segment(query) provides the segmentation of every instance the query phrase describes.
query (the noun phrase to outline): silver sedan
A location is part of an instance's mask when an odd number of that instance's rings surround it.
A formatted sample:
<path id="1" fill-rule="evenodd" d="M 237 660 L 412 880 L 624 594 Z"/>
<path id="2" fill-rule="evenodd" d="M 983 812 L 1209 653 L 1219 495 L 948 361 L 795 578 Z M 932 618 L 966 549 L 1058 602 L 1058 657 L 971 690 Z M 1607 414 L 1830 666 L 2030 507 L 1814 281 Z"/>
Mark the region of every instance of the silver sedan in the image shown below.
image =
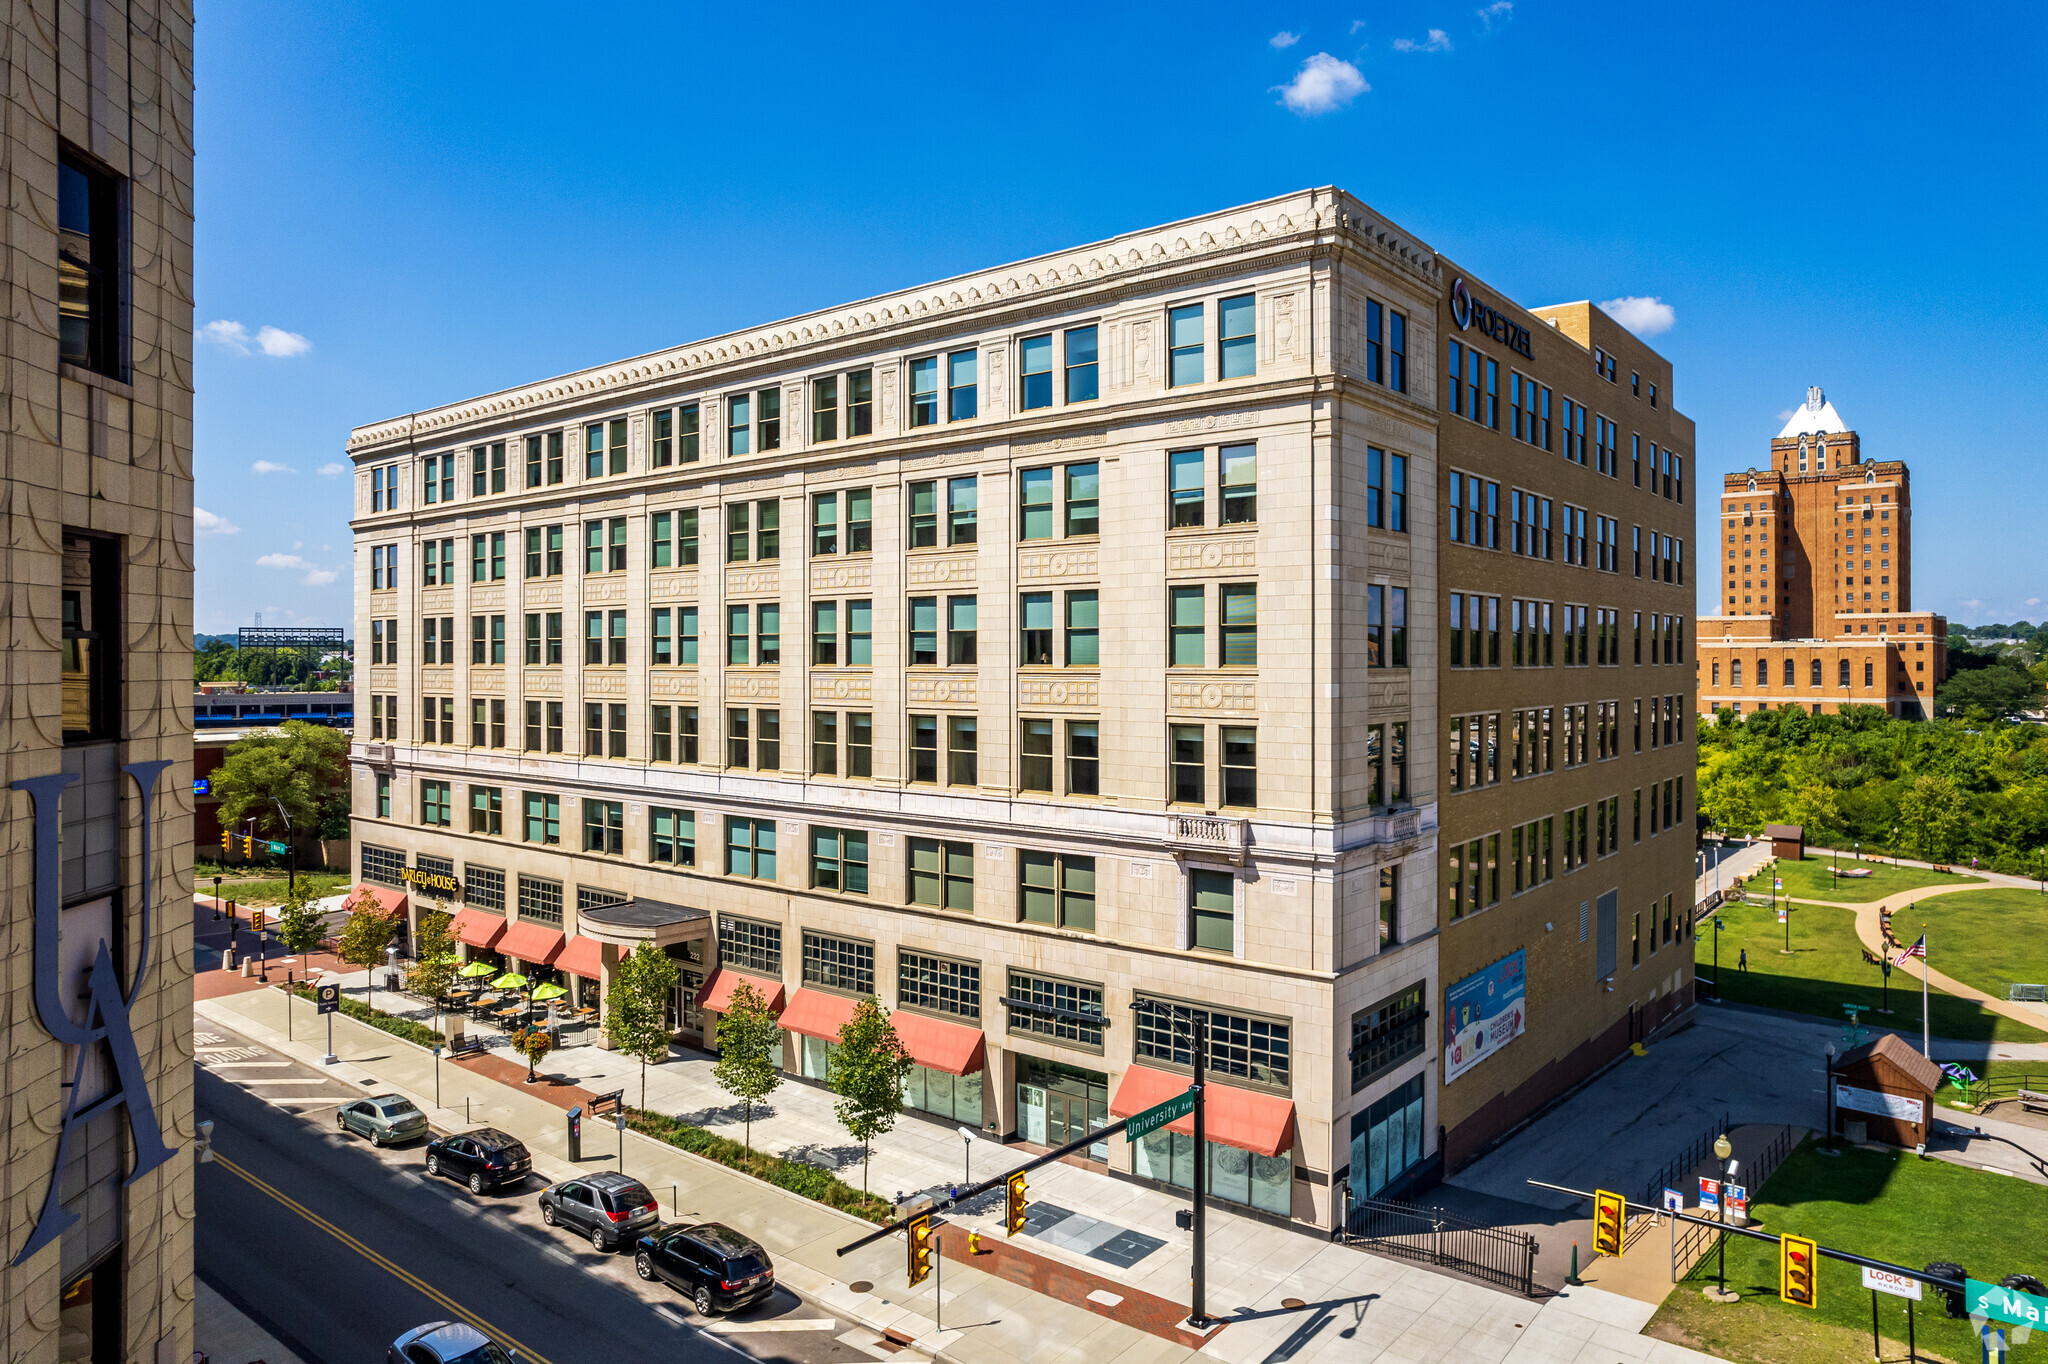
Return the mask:
<path id="1" fill-rule="evenodd" d="M 426 1134 L 428 1130 L 427 1116 L 403 1095 L 387 1094 L 343 1104 L 337 1113 L 340 1130 L 367 1137 L 377 1146 L 409 1140 Z"/>

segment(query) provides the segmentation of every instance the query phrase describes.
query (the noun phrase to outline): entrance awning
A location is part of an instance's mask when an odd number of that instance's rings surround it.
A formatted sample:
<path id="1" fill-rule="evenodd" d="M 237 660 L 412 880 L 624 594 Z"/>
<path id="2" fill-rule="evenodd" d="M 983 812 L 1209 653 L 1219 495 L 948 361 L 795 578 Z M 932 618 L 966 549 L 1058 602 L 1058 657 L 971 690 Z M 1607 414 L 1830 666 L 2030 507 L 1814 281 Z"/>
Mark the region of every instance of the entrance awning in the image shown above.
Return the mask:
<path id="1" fill-rule="evenodd" d="M 784 989 L 780 983 L 749 976 L 724 968 L 715 970 L 699 991 L 697 1003 L 700 1008 L 722 1013 L 729 1011 L 733 993 L 742 980 L 751 985 L 766 1000 L 770 1013 L 780 1013 L 784 1005 Z"/>
<path id="2" fill-rule="evenodd" d="M 1291 1149 L 1295 1140 L 1295 1105 L 1286 1098 L 1219 1084 L 1212 1080 L 1205 1084 L 1203 1109 L 1206 1139 L 1210 1141 L 1270 1157 Z M 1186 1091 L 1191 1083 L 1190 1077 L 1133 1065 L 1127 1069 L 1109 1106 L 1112 1117 L 1131 1117 Z M 1168 1125 L 1168 1130 L 1187 1136 L 1193 1135 L 1193 1118 L 1191 1114 Z"/>
<path id="3" fill-rule="evenodd" d="M 369 896 L 384 914 L 395 917 L 407 913 L 410 895 L 404 890 L 372 885 L 368 883 L 359 883 L 352 887 L 343 900 L 344 907 L 353 907 L 361 896 Z"/>
<path id="4" fill-rule="evenodd" d="M 455 916 L 449 927 L 450 936 L 474 948 L 487 949 L 494 947 L 507 930 L 507 922 L 503 917 L 465 908 Z"/>
<path id="5" fill-rule="evenodd" d="M 791 998 L 779 1021 L 781 1027 L 805 1036 L 836 1042 L 842 1028 L 854 1015 L 856 1004 L 854 999 L 810 989 L 799 989 Z"/>
<path id="6" fill-rule="evenodd" d="M 566 940 L 562 932 L 541 924 L 521 922 L 511 925 L 496 945 L 497 950 L 504 955 L 534 966 L 550 965 L 563 948 Z"/>
<path id="7" fill-rule="evenodd" d="M 904 1048 L 918 1064 L 957 1076 L 980 1072 L 985 1068 L 985 1036 L 979 1029 L 931 1018 L 899 1009 L 890 1015 L 890 1020 Z"/>
<path id="8" fill-rule="evenodd" d="M 588 937 L 579 935 L 568 938 L 561 951 L 552 964 L 561 971 L 591 980 L 601 980 L 601 945 Z"/>

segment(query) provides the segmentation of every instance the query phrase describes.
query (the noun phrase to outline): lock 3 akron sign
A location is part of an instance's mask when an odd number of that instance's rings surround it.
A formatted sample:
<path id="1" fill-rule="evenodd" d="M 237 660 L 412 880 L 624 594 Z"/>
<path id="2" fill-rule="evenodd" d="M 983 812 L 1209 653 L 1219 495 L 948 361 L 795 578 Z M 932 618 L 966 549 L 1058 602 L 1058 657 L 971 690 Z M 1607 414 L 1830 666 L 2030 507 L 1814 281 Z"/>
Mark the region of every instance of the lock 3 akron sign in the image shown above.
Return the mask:
<path id="1" fill-rule="evenodd" d="M 1531 358 L 1530 331 L 1488 305 L 1475 299 L 1463 277 L 1458 277 L 1452 282 L 1450 304 L 1452 320 L 1463 331 L 1475 330 L 1504 344 L 1525 358 Z"/>

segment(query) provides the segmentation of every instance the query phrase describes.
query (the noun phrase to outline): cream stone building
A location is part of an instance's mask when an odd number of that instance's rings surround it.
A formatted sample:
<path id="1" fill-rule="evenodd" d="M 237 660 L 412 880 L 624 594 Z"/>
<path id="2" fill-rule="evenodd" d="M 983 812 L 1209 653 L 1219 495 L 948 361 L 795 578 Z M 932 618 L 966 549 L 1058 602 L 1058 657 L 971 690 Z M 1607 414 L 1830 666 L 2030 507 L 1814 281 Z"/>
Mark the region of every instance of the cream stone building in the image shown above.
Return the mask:
<path id="1" fill-rule="evenodd" d="M 0 1258 L 5 1358 L 30 1364 L 184 1363 L 193 1350 L 191 915 L 192 211 L 193 15 L 184 5 L 133 3 L 16 5 L 6 26 L 7 303 L 4 549 L 7 823 L 4 888 L 9 964 L 5 1043 L 5 1256 Z"/>
<path id="2" fill-rule="evenodd" d="M 624 952 L 652 940 L 684 969 L 672 1019 L 686 1043 L 708 1043 L 737 983 L 750 980 L 781 1010 L 789 1071 L 821 1079 L 831 1040 L 861 994 L 882 999 L 919 1066 L 906 1093 L 913 1111 L 1048 1148 L 1184 1088 L 1191 1008 L 1209 1022 L 1209 1187 L 1257 1214 L 1327 1227 L 1353 1195 L 1398 1193 L 1436 1168 L 1439 979 L 1440 310 L 1453 282 L 1435 253 L 1348 194 L 1322 187 L 356 429 L 348 445 L 356 468 L 357 854 L 365 881 L 409 892 L 408 916 L 451 896 L 464 949 L 559 976 L 593 1003 Z M 1186 1186 L 1196 1153 L 1183 1130 L 1096 1143 L 1092 1158 L 1129 1177 Z"/>

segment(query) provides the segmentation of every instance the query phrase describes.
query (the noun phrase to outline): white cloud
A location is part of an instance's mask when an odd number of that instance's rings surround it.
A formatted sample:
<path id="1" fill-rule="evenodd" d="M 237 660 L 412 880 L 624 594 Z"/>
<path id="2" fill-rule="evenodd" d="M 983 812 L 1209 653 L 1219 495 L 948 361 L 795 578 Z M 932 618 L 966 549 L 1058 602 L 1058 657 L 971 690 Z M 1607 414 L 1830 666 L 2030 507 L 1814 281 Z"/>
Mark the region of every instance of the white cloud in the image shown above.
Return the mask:
<path id="1" fill-rule="evenodd" d="M 296 554 L 271 553 L 261 556 L 256 561 L 257 566 L 304 573 L 303 585 L 315 587 L 330 585 L 338 579 L 337 571 L 322 568 L 309 562 Z"/>
<path id="2" fill-rule="evenodd" d="M 1396 39 L 1393 44 L 1394 48 L 1399 51 L 1413 53 L 1426 52 L 1430 53 L 1450 51 L 1452 46 L 1446 31 L 1439 29 L 1428 29 L 1425 41 L 1419 42 L 1404 38 Z"/>
<path id="3" fill-rule="evenodd" d="M 195 534 L 199 536 L 226 535 L 238 534 L 241 528 L 230 521 L 203 508 L 194 506 L 194 522 Z"/>
<path id="4" fill-rule="evenodd" d="M 257 460 L 250 465 L 252 472 L 260 475 L 278 473 L 295 473 L 294 469 L 284 464 L 266 460 Z"/>
<path id="5" fill-rule="evenodd" d="M 1505 22 L 1512 18 L 1513 8 L 1512 0 L 1496 0 L 1477 11 L 1476 15 L 1480 18 L 1484 27 L 1489 31 L 1496 21 Z"/>
<path id="6" fill-rule="evenodd" d="M 230 320 L 215 320 L 200 327 L 195 334 L 198 340 L 218 346 L 236 355 L 247 356 L 258 352 L 274 358 L 287 358 L 304 354 L 313 347 L 305 336 L 268 325 L 261 326 L 253 335 L 242 322 Z"/>
<path id="7" fill-rule="evenodd" d="M 1617 322 L 1640 337 L 1646 338 L 1669 330 L 1675 323 L 1675 309 L 1655 296 L 1627 296 L 1601 302 L 1598 306 Z"/>
<path id="8" fill-rule="evenodd" d="M 1782 423 L 1790 420 L 1795 415 L 1795 409 L 1786 409 L 1778 413 L 1776 420 Z"/>
<path id="9" fill-rule="evenodd" d="M 348 472 L 349 466 L 342 462 L 330 462 L 321 466 L 316 472 L 323 476 L 334 476 Z"/>
<path id="10" fill-rule="evenodd" d="M 1283 104 L 1299 116 L 1315 116 L 1342 108 L 1358 95 L 1369 91 L 1370 87 L 1354 65 L 1319 51 L 1307 59 L 1291 82 L 1279 88 Z"/>
<path id="11" fill-rule="evenodd" d="M 1363 19 L 1357 19 L 1352 21 L 1348 31 L 1349 35 L 1355 35 L 1366 27 L 1367 21 Z"/>
<path id="12" fill-rule="evenodd" d="M 334 570 L 317 569 L 308 573 L 304 581 L 305 585 L 317 587 L 329 585 L 336 581 L 339 574 Z"/>
<path id="13" fill-rule="evenodd" d="M 1282 30 L 1269 39 L 1269 45 L 1276 49 L 1285 49 L 1293 46 L 1300 41 L 1301 34 Z"/>

